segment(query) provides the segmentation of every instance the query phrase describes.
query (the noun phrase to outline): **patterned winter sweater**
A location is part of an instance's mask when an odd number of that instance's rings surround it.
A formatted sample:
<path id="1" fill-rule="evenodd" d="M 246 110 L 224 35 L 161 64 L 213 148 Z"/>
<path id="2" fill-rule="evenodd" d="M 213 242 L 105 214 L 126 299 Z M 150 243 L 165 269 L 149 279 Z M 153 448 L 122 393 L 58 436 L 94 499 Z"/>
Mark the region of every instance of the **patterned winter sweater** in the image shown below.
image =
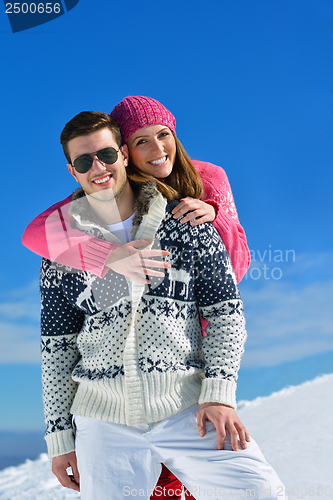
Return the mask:
<path id="1" fill-rule="evenodd" d="M 236 380 L 246 335 L 242 306 L 233 269 L 222 241 L 214 227 L 209 223 L 193 227 L 175 220 L 171 212 L 177 202 L 168 202 L 157 192 L 154 183 L 149 183 L 141 191 L 137 201 L 133 232 L 134 239 L 154 239 L 153 248 L 169 249 L 172 268 L 167 270 L 164 278 L 151 278 L 151 285 L 144 286 L 110 270 L 103 279 L 84 271 L 79 271 L 42 259 L 40 282 L 42 308 L 41 317 L 41 340 L 44 413 L 47 426 L 46 439 L 50 458 L 74 451 L 74 442 L 71 414 L 100 419 L 127 425 L 160 421 L 184 410 L 195 403 L 218 402 L 235 407 Z M 80 229 L 115 243 L 120 242 L 92 216 L 83 192 L 79 189 L 72 212 Z M 200 316 L 207 320 L 206 337 L 202 338 Z"/>

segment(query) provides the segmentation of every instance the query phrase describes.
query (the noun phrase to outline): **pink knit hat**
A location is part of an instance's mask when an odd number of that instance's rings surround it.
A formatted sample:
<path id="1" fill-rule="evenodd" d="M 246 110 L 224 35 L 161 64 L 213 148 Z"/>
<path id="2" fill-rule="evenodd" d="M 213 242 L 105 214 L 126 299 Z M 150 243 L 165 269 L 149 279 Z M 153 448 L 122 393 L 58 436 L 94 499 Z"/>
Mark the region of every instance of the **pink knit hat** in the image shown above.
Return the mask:
<path id="1" fill-rule="evenodd" d="M 133 133 L 146 126 L 159 124 L 167 126 L 175 133 L 176 122 L 175 117 L 159 102 L 153 98 L 141 96 L 127 96 L 112 109 L 111 116 L 118 124 L 120 128 L 124 142 L 126 143 Z"/>

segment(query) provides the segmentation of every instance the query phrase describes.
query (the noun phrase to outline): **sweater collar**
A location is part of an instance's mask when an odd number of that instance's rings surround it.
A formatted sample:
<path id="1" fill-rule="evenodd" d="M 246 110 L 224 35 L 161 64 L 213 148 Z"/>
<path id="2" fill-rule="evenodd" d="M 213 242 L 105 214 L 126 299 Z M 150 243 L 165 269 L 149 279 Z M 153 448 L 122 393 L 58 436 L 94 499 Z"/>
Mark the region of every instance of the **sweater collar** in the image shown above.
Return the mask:
<path id="1" fill-rule="evenodd" d="M 137 195 L 134 207 L 134 213 L 132 237 L 136 239 L 152 239 L 162 219 L 164 218 L 167 202 L 158 190 L 155 182 L 150 181 L 141 185 L 139 190 L 135 191 Z M 95 214 L 90 205 L 82 188 L 79 188 L 72 194 L 69 212 L 77 222 L 77 226 L 83 230 L 94 227 L 99 229 L 107 240 L 114 241 L 114 238 L 106 228 L 102 220 Z"/>

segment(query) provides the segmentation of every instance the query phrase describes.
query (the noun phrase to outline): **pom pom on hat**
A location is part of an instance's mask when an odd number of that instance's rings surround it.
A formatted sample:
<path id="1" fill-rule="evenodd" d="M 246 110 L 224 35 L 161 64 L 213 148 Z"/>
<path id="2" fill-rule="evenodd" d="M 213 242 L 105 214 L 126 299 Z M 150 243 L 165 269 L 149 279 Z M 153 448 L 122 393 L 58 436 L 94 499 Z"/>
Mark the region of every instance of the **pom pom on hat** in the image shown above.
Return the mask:
<path id="1" fill-rule="evenodd" d="M 167 126 L 175 133 L 176 122 L 175 118 L 170 111 L 165 108 L 160 102 L 152 98 L 143 96 L 128 96 L 118 103 L 112 111 L 110 116 L 116 121 L 120 128 L 124 142 L 126 143 L 133 133 L 146 126 L 159 124 Z"/>

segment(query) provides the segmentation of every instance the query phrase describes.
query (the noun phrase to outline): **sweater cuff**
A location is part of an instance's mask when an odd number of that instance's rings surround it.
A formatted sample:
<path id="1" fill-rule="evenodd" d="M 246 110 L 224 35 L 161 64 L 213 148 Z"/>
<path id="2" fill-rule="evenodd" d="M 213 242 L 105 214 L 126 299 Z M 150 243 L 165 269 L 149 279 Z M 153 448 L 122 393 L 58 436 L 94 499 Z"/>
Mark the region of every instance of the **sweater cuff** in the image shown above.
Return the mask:
<path id="1" fill-rule="evenodd" d="M 45 438 L 47 444 L 48 454 L 48 458 L 52 459 L 52 458 L 69 453 L 75 450 L 75 446 L 74 433 L 73 429 L 69 429 L 64 431 L 56 432 L 46 435 Z"/>
<path id="2" fill-rule="evenodd" d="M 201 392 L 198 402 L 200 405 L 204 403 L 212 402 L 219 403 L 232 407 L 236 410 L 237 406 L 236 401 L 236 389 L 237 385 L 236 382 L 224 379 L 210 378 L 203 378 Z"/>
<path id="3" fill-rule="evenodd" d="M 219 205 L 213 200 L 201 200 L 208 204 L 212 206 L 213 206 L 213 207 L 215 211 L 215 219 L 218 214 L 219 210 Z"/>
<path id="4" fill-rule="evenodd" d="M 212 223 L 219 233 L 224 242 L 224 235 L 227 243 L 230 238 L 230 232 L 235 229 L 235 226 L 239 219 L 234 219 L 231 215 L 224 210 L 213 200 L 205 200 L 205 203 L 207 203 L 214 207 L 216 215 L 215 219 Z"/>
<path id="5" fill-rule="evenodd" d="M 216 212 L 216 217 L 214 221 L 213 222 L 214 226 L 219 230 L 220 229 L 223 233 L 227 233 L 230 231 L 230 227 L 235 226 L 238 221 L 238 220 L 233 218 L 231 215 L 221 208 L 218 207 L 218 209 Z"/>
<path id="6" fill-rule="evenodd" d="M 120 245 L 102 240 L 92 239 L 85 247 L 83 252 L 84 266 L 84 270 L 98 276 L 98 277 L 103 278 L 109 270 L 109 268 L 104 266 L 111 252 L 114 248 Z M 83 246 L 85 245 L 81 244 Z"/>

